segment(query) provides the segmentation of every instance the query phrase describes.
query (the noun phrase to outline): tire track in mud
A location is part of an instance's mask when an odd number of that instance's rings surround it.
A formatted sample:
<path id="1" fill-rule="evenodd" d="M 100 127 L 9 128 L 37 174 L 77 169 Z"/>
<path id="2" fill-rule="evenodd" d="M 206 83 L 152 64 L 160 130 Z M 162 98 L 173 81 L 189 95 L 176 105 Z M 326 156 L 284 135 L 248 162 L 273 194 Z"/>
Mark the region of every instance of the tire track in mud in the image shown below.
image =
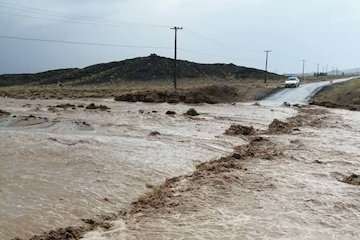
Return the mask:
<path id="1" fill-rule="evenodd" d="M 325 109 L 304 107 L 299 109 L 298 115 L 294 117 L 288 118 L 286 122 L 275 119 L 269 126 L 268 130 L 254 130 L 254 134 L 250 134 L 250 136 L 240 136 L 249 140 L 248 144 L 235 147 L 234 151 L 231 155 L 197 165 L 194 172 L 190 174 L 167 179 L 164 183 L 158 186 L 146 185 L 151 191 L 141 196 L 135 201 L 131 203 L 128 209 L 124 209 L 116 213 L 105 216 L 98 216 L 93 219 L 83 219 L 79 225 L 62 228 L 31 237 L 29 240 L 78 240 L 85 236 L 85 234 L 96 230 L 102 232 L 108 231 L 119 218 L 127 227 L 135 226 L 144 219 L 150 219 L 154 215 L 171 214 L 177 211 L 191 211 L 200 207 L 194 202 L 190 201 L 192 196 L 197 196 L 199 191 L 203 188 L 210 186 L 216 189 L 218 188 L 222 190 L 230 188 L 233 183 L 238 183 L 244 181 L 238 177 L 238 172 L 247 172 L 246 163 L 254 159 L 274 160 L 283 154 L 285 147 L 271 141 L 271 135 L 289 134 L 300 131 L 298 127 L 303 127 L 307 126 L 320 128 L 328 117 L 329 112 Z M 263 188 L 273 188 L 270 178 L 268 183 L 263 183 Z M 257 192 L 260 189 L 249 189 Z M 19 237 L 12 240 L 21 240 Z M 265 138 L 263 135 L 269 135 Z"/>

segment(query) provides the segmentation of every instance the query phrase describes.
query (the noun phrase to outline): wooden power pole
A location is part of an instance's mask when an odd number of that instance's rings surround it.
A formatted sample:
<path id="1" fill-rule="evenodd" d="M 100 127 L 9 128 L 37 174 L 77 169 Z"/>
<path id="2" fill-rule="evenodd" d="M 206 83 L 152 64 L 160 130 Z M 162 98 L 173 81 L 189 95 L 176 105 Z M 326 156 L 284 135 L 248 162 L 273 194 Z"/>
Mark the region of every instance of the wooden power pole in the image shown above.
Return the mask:
<path id="1" fill-rule="evenodd" d="M 305 65 L 306 61 L 304 58 L 302 61 L 302 76 L 304 82 L 305 80 Z"/>
<path id="2" fill-rule="evenodd" d="M 174 30 L 175 34 L 175 38 L 174 53 L 174 65 L 173 80 L 174 88 L 176 91 L 177 87 L 177 34 L 178 30 L 182 30 L 184 28 L 180 27 L 175 26 L 170 29 Z"/>
<path id="3" fill-rule="evenodd" d="M 269 53 L 273 52 L 270 50 L 265 50 L 266 56 L 265 70 L 265 74 L 264 83 L 267 83 L 268 77 L 268 69 Z"/>

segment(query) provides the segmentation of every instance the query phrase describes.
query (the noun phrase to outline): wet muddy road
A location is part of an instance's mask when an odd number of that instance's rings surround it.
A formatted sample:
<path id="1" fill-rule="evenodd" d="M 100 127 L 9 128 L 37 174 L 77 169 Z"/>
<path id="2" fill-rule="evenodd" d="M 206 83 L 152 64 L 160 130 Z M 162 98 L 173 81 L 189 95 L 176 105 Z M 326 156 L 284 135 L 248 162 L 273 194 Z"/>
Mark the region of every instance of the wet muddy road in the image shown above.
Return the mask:
<path id="1" fill-rule="evenodd" d="M 0 108 L 12 115 L 0 115 L 0 239 L 8 240 L 14 237 L 26 238 L 39 233 L 62 227 L 79 224 L 81 218 L 91 218 L 99 214 L 108 214 L 128 207 L 130 203 L 149 190 L 146 186 L 160 184 L 167 178 L 192 172 L 196 164 L 214 159 L 231 153 L 234 146 L 247 143 L 245 138 L 223 136 L 224 131 L 233 123 L 241 123 L 263 129 L 275 118 L 285 119 L 295 114 L 295 110 L 287 108 L 276 108 L 257 106 L 251 104 L 194 106 L 202 115 L 192 118 L 182 115 L 190 106 L 182 105 L 127 103 L 117 103 L 110 100 L 77 101 L 0 99 Z M 110 111 L 87 110 L 82 107 L 93 102 L 111 107 Z M 179 113 L 174 116 L 164 114 L 168 109 Z M 72 105 L 56 107 L 54 106 L 67 103 L 74 104 L 74 110 Z M 161 135 L 150 136 L 152 131 L 158 131 Z"/>
<path id="2" fill-rule="evenodd" d="M 358 77 L 351 77 L 349 78 L 344 78 L 330 81 L 326 81 L 310 83 L 300 85 L 298 88 L 286 88 L 266 98 L 262 103 L 269 105 L 277 105 L 281 104 L 285 102 L 292 104 L 307 104 L 312 97 L 322 89 L 327 86 L 338 83 L 351 80 Z"/>

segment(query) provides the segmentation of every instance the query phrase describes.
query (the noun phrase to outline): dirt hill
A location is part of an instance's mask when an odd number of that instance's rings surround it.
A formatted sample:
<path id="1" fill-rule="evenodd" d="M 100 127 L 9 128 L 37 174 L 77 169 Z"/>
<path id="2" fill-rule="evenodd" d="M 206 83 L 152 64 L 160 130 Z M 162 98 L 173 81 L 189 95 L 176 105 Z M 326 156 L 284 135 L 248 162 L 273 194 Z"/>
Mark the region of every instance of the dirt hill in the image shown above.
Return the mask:
<path id="1" fill-rule="evenodd" d="M 326 87 L 313 98 L 312 104 L 319 105 L 332 108 L 343 108 L 352 110 L 356 110 L 360 111 L 360 79 L 356 79 L 341 83 Z"/>
<path id="2" fill-rule="evenodd" d="M 115 62 L 106 63 L 94 65 L 80 69 L 77 68 L 53 70 L 34 74 L 12 74 L 0 75 L 0 86 L 25 85 L 25 84 L 40 85 L 55 84 L 59 82 L 72 85 L 83 85 L 127 81 L 140 81 L 163 80 L 171 79 L 173 72 L 173 59 L 163 57 L 153 54 L 147 57 L 142 57 Z M 201 64 L 188 61 L 178 60 L 178 77 L 181 79 L 217 79 L 221 80 L 232 79 L 262 79 L 264 74 L 263 70 L 239 66 L 232 64 Z M 270 79 L 278 79 L 282 77 L 276 74 L 270 73 Z"/>

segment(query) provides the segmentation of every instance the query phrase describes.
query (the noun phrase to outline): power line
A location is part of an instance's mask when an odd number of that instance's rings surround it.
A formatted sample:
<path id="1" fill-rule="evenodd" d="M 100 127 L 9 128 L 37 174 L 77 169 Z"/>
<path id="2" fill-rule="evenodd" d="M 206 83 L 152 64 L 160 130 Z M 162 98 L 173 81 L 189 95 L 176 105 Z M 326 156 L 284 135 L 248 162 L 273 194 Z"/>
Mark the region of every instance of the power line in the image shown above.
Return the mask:
<path id="1" fill-rule="evenodd" d="M 126 25 L 134 25 L 138 26 L 138 25 L 142 26 L 158 28 L 165 28 L 165 25 L 161 25 L 147 24 L 131 22 L 125 22 L 123 21 L 116 24 L 105 22 L 99 22 L 89 21 L 70 19 L 72 18 L 58 17 L 40 16 L 15 13 L 5 13 L 6 15 L 18 17 L 22 17 L 29 18 L 46 20 L 55 21 L 78 24 L 87 25 L 92 25 L 107 26 L 117 28 L 123 28 L 125 24 Z"/>
<path id="2" fill-rule="evenodd" d="M 151 24 L 146 23 L 134 22 L 122 21 L 117 24 L 106 22 L 102 22 L 90 20 L 82 20 L 82 19 L 59 15 L 60 11 L 56 11 L 56 15 L 48 13 L 54 12 L 53 10 L 37 8 L 32 7 L 15 5 L 16 7 L 11 6 L 6 8 L 11 8 L 17 10 L 21 13 L 10 13 L 6 12 L 5 14 L 12 16 L 23 17 L 37 19 L 43 19 L 53 21 L 60 21 L 70 23 L 88 25 L 100 25 L 118 28 L 122 28 L 124 24 L 135 25 L 140 25 L 152 27 L 162 28 L 166 28 L 171 27 L 167 25 Z M 186 32 L 190 33 L 194 36 L 216 43 L 220 45 L 225 46 L 225 44 L 218 40 L 209 37 L 202 33 L 199 33 L 193 30 L 186 28 Z M 180 51 L 193 52 L 199 54 L 211 56 L 216 56 L 211 54 L 203 53 L 199 53 L 201 52 L 185 49 L 179 49 Z M 83 18 L 95 18 L 90 16 L 76 16 Z M 2 1 L 0 1 L 0 5 L 3 4 L 11 5 L 11 3 L 5 3 Z M 216 57 L 225 59 L 229 59 L 227 56 L 226 58 L 217 56 Z M 45 12 L 45 16 L 42 16 L 43 12 Z M 24 12 L 26 14 L 22 13 L 20 12 Z"/>
<path id="3" fill-rule="evenodd" d="M 0 1 L 0 4 L 10 6 L 16 6 L 13 8 L 17 7 L 15 8 L 24 8 L 34 11 L 49 12 L 58 13 L 62 14 L 63 12 L 55 10 L 52 10 L 44 8 L 39 8 L 31 6 L 18 4 L 18 3 L 4 1 Z"/>
<path id="4" fill-rule="evenodd" d="M 13 7 L 13 3 L 0 1 L 0 5 L 2 4 L 11 5 L 5 8 L 13 9 L 21 12 L 19 13 L 10 13 L 6 12 L 5 14 L 12 16 L 21 17 L 31 18 L 36 19 L 43 19 L 53 21 L 60 21 L 70 23 L 80 24 L 87 25 L 100 25 L 118 28 L 120 28 L 127 24 L 130 25 L 141 25 L 150 27 L 161 28 L 168 28 L 172 26 L 167 25 L 155 24 L 138 22 L 124 21 L 120 21 L 116 23 L 118 24 L 107 22 L 102 22 L 91 20 L 83 20 L 78 18 L 89 18 L 93 19 L 96 17 L 90 16 L 81 16 L 71 17 L 58 14 L 65 14 L 57 11 L 41 8 L 37 8 L 21 5 L 23 6 L 17 4 Z M 216 45 L 226 46 L 226 44 L 214 38 L 208 36 L 204 34 L 188 28 L 186 28 L 186 32 L 190 33 L 191 35 L 218 44 Z M 40 14 L 44 14 L 45 11 L 45 17 Z M 57 14 L 48 14 L 54 12 Z M 21 13 L 23 12 L 28 14 Z M 0 9 L 1 10 L 5 9 Z"/>
<path id="5" fill-rule="evenodd" d="M 211 42 L 216 44 L 218 45 L 225 46 L 225 44 L 218 40 L 214 38 L 206 36 L 205 34 L 186 28 L 187 29 L 183 32 L 188 32 L 194 36 L 198 36 L 197 37 L 202 39 L 205 40 L 211 41 Z"/>
<path id="6" fill-rule="evenodd" d="M 57 13 L 55 14 L 50 11 L 45 11 L 33 10 L 33 9 L 28 7 L 24 7 L 4 5 L 4 3 L 0 2 L 0 6 L 3 8 L 0 10 L 9 10 L 13 11 L 22 12 L 33 14 L 40 14 L 49 16 L 54 17 L 63 17 L 67 15 L 64 13 Z M 94 17 L 86 16 L 76 16 L 76 19 L 83 18 L 92 18 Z M 75 17 L 71 17 L 74 18 L 75 20 Z"/>
<path id="7" fill-rule="evenodd" d="M 134 48 L 145 49 L 158 49 L 169 50 L 173 49 L 172 47 L 156 46 L 149 46 L 129 45 L 125 45 L 106 43 L 92 42 L 72 41 L 49 39 L 36 38 L 32 38 L 17 36 L 0 35 L 0 39 L 16 40 L 25 41 L 43 42 L 54 43 L 64 44 L 77 45 L 93 46 L 110 47 Z M 221 56 L 219 56 L 207 53 L 194 50 L 190 49 L 177 48 L 178 52 L 179 51 L 190 53 L 193 53 L 199 55 L 214 57 L 224 59 L 229 59 L 232 61 L 238 62 L 242 60 Z"/>
<path id="8" fill-rule="evenodd" d="M 6 12 L 5 14 L 12 16 L 18 17 L 22 17 L 42 19 L 56 21 L 62 21 L 79 24 L 85 24 L 104 25 L 112 27 L 123 27 L 123 25 L 134 25 L 151 27 L 158 28 L 168 28 L 171 26 L 166 25 L 147 23 L 140 22 L 124 21 L 117 21 L 115 25 L 115 23 L 106 22 L 102 21 L 87 20 L 83 20 L 80 18 L 86 18 L 93 19 L 96 17 L 90 16 L 84 16 L 70 17 L 63 14 L 62 15 L 45 13 L 32 10 L 34 8 L 24 7 L 2 6 L 11 10 L 12 9 L 17 11 L 21 13 L 10 13 Z M 51 12 L 49 9 L 47 12 Z M 1 11 L 5 9 L 0 9 Z M 0 5 L 2 4 L 0 1 Z"/>
<path id="9" fill-rule="evenodd" d="M 245 59 L 241 59 L 229 57 L 226 57 L 209 53 L 207 52 L 199 51 L 190 49 L 178 48 L 178 50 L 187 53 L 193 53 L 195 57 L 195 54 L 198 55 L 206 56 L 211 57 L 218 58 L 223 60 L 236 62 L 249 61 L 249 60 L 251 61 L 255 60 L 254 58 L 250 59 L 250 58 Z"/>
<path id="10" fill-rule="evenodd" d="M 42 42 L 55 43 L 65 44 L 78 45 L 96 46 L 107 47 L 131 48 L 148 49 L 165 49 L 169 50 L 173 48 L 169 47 L 155 46 L 150 46 L 130 45 L 125 45 L 108 43 L 90 42 L 75 41 L 61 40 L 47 39 L 33 38 L 14 36 L 0 35 L 0 38 L 5 39 L 13 40 L 30 41 Z"/>

